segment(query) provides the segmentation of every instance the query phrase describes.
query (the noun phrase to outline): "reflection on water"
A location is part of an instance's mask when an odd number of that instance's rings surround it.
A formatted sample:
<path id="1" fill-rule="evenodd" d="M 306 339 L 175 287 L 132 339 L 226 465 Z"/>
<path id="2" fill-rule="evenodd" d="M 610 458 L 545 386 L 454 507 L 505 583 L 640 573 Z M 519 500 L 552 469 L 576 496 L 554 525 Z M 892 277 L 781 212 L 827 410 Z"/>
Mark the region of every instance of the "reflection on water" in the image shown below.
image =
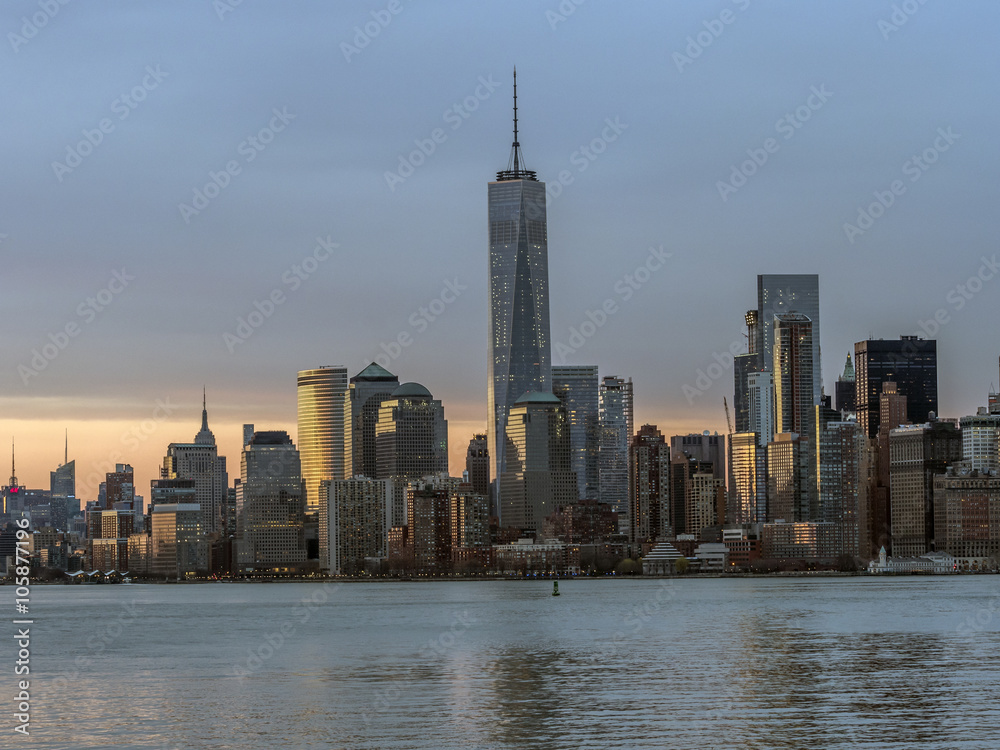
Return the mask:
<path id="1" fill-rule="evenodd" d="M 971 635 L 957 627 L 994 597 L 1000 585 L 996 576 L 949 579 L 793 579 L 567 582 L 557 600 L 541 582 L 355 584 L 342 586 L 287 636 L 279 630 L 301 600 L 316 591 L 312 584 L 95 587 L 39 587 L 33 658 L 35 699 L 31 747 L 242 748 L 698 748 L 946 750 L 1000 748 L 1000 631 L 995 621 Z M 139 616 L 107 641 L 93 641 L 131 596 Z"/>

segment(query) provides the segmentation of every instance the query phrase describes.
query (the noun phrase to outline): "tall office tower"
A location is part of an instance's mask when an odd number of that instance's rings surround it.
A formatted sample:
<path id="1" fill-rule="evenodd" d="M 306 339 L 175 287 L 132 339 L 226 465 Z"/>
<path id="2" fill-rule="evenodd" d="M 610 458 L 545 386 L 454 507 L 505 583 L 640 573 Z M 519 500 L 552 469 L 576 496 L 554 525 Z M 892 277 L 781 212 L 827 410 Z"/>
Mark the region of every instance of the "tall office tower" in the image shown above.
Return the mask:
<path id="1" fill-rule="evenodd" d="M 623 522 L 626 518 L 629 494 L 629 460 L 628 455 L 629 445 L 633 431 L 633 388 L 631 378 L 627 381 L 616 376 L 606 376 L 601 381 L 599 395 L 599 433 L 598 466 L 600 501 L 609 504 Z"/>
<path id="2" fill-rule="evenodd" d="M 387 399 L 399 385 L 399 378 L 376 363 L 371 363 L 358 374 L 350 379 L 349 394 L 350 411 L 349 416 L 349 427 L 346 431 L 346 452 L 351 461 L 345 468 L 345 478 L 359 476 L 374 478 L 377 470 L 376 437 L 376 427 L 381 402 Z"/>
<path id="3" fill-rule="evenodd" d="M 151 480 L 150 503 L 150 512 L 156 506 L 162 504 L 189 504 L 197 502 L 197 484 L 195 479 L 157 479 Z"/>
<path id="4" fill-rule="evenodd" d="M 687 533 L 697 535 L 707 527 L 720 525 L 725 522 L 725 481 L 715 477 L 712 471 L 705 470 L 694 473 L 691 477 L 688 495 L 686 499 L 686 523 Z"/>
<path id="5" fill-rule="evenodd" d="M 118 507 L 132 510 L 135 497 L 134 488 L 134 479 L 133 466 L 126 464 L 116 464 L 116 471 L 106 473 L 106 482 L 105 509 L 115 509 L 117 504 L 124 504 Z"/>
<path id="6" fill-rule="evenodd" d="M 429 484 L 414 482 L 407 489 L 407 527 L 414 568 L 418 570 L 434 573 L 443 573 L 449 571 L 451 567 L 452 534 L 451 527 L 451 503 L 449 490 Z"/>
<path id="7" fill-rule="evenodd" d="M 963 446 L 963 461 L 968 463 L 970 469 L 995 474 L 1000 470 L 1000 414 L 989 414 L 986 407 L 979 407 L 977 415 L 962 417 L 961 422 L 961 431 Z"/>
<path id="8" fill-rule="evenodd" d="M 854 556 L 860 555 L 860 521 L 862 510 L 867 502 L 868 479 L 867 452 L 867 440 L 856 421 L 841 421 L 841 413 L 816 404 L 817 418 L 817 481 L 819 496 L 819 514 L 816 520 L 834 524 L 836 531 L 836 541 L 840 554 Z"/>
<path id="9" fill-rule="evenodd" d="M 774 315 L 773 330 L 772 369 L 774 374 L 776 415 L 775 433 L 796 433 L 799 437 L 798 451 L 800 462 L 800 475 L 798 485 L 800 495 L 795 521 L 815 521 L 818 514 L 818 489 L 816 483 L 816 438 L 815 405 L 821 401 L 814 399 L 814 356 L 812 320 L 798 312 Z"/>
<path id="10" fill-rule="evenodd" d="M 776 412 L 774 374 L 770 372 L 751 373 L 748 379 L 749 392 L 749 420 L 747 432 L 756 432 L 758 436 L 758 444 L 764 448 L 776 432 Z"/>
<path id="11" fill-rule="evenodd" d="M 488 495 L 476 491 L 471 484 L 462 483 L 450 491 L 450 505 L 452 545 L 453 557 L 457 557 L 458 561 L 476 559 L 485 563 L 484 555 L 488 555 L 490 544 L 490 524 Z"/>
<path id="12" fill-rule="evenodd" d="M 630 495 L 629 512 L 630 538 L 632 542 L 655 542 L 659 537 L 673 537 L 673 530 L 669 522 L 670 514 L 670 450 L 664 437 L 654 425 L 643 425 L 632 439 L 630 447 Z"/>
<path id="13" fill-rule="evenodd" d="M 151 507 L 151 537 L 150 541 L 151 571 L 154 575 L 177 579 L 197 575 L 207 575 L 209 566 L 208 545 L 202 523 L 203 514 L 199 503 L 161 503 Z"/>
<path id="14" fill-rule="evenodd" d="M 388 556 L 388 533 L 390 526 L 390 503 L 392 495 L 392 481 L 356 477 L 342 480 L 322 480 L 320 484 L 319 533 L 319 546 L 320 568 L 332 574 L 356 574 L 364 571 L 366 558 L 382 559 Z"/>
<path id="15" fill-rule="evenodd" d="M 519 398 L 511 410 L 506 435 L 508 447 L 507 470 L 500 479 L 502 505 L 500 518 L 504 527 L 541 533 L 544 519 L 560 507 L 577 501 L 577 479 L 571 468 L 569 433 L 565 408 L 557 397 L 550 393 L 530 392 Z M 627 488 L 627 466 L 625 483 Z"/>
<path id="16" fill-rule="evenodd" d="M 750 425 L 750 387 L 749 378 L 752 373 L 762 372 L 761 356 L 757 348 L 759 320 L 757 310 L 748 310 L 745 316 L 747 326 L 748 350 L 747 354 L 737 355 L 734 360 L 734 395 L 733 404 L 735 428 L 736 433 L 753 431 Z"/>
<path id="17" fill-rule="evenodd" d="M 820 401 L 813 398 L 814 384 L 813 336 L 812 323 L 806 316 L 796 313 L 775 315 L 774 324 L 773 371 L 775 387 L 776 421 L 775 432 L 794 432 L 808 439 L 814 432 L 814 405 Z"/>
<path id="18" fill-rule="evenodd" d="M 898 391 L 894 381 L 882 381 L 879 396 L 879 424 L 876 438 L 869 440 L 873 447 L 874 460 L 869 473 L 869 510 L 866 520 L 870 533 L 867 546 L 867 554 L 875 554 L 883 546 L 893 553 L 892 547 L 890 495 L 890 431 L 909 422 L 907 418 L 907 397 Z"/>
<path id="19" fill-rule="evenodd" d="M 376 479 L 394 479 L 394 493 L 391 505 L 391 526 L 401 526 L 406 524 L 406 482 L 448 471 L 448 443 L 447 426 L 441 401 L 433 399 L 431 394 L 423 385 L 410 382 L 399 385 L 381 404 L 376 429 Z"/>
<path id="20" fill-rule="evenodd" d="M 75 494 L 75 461 L 68 460 L 68 432 L 67 434 L 64 458 L 64 462 L 58 466 L 56 470 L 50 472 L 50 497 L 51 519 L 52 525 L 62 530 L 68 530 L 68 519 L 79 512 L 79 503 Z"/>
<path id="21" fill-rule="evenodd" d="M 472 487 L 474 492 L 489 497 L 490 477 L 490 467 L 487 434 L 476 434 L 470 441 L 466 456 L 466 470 L 468 474 L 468 480 Z"/>
<path id="22" fill-rule="evenodd" d="M 562 402 L 566 409 L 569 422 L 571 453 L 571 469 L 577 473 L 579 497 L 583 499 L 597 499 L 600 491 L 598 457 L 600 441 L 600 420 L 598 367 L 594 365 L 564 365 L 552 367 L 552 391 Z"/>
<path id="23" fill-rule="evenodd" d="M 897 385 L 898 391 L 907 397 L 907 420 L 915 424 L 927 422 L 929 413 L 938 411 L 937 380 L 937 353 L 935 340 L 923 340 L 916 336 L 901 336 L 899 340 L 868 340 L 855 343 L 855 395 L 857 418 L 869 438 L 874 438 L 878 435 L 879 423 L 879 398 L 884 381 L 894 381 Z"/>
<path id="24" fill-rule="evenodd" d="M 75 497 L 75 461 L 68 461 L 68 433 L 67 433 L 64 451 L 64 462 L 58 466 L 56 470 L 50 472 L 50 491 L 53 496 L 59 496 L 64 498 Z"/>
<path id="25" fill-rule="evenodd" d="M 238 569 L 242 572 L 291 572 L 306 563 L 307 553 L 304 535 L 305 500 L 299 453 L 286 431 L 256 431 L 242 452 L 240 484 L 237 489 L 237 529 L 236 556 Z"/>
<path id="26" fill-rule="evenodd" d="M 669 492 L 670 524 L 675 535 L 698 533 L 691 525 L 693 519 L 689 517 L 694 500 L 695 488 L 694 479 L 695 475 L 708 475 L 716 480 L 713 463 L 706 461 L 701 461 L 677 448 L 676 437 L 671 439 L 670 458 L 670 487 Z M 703 489 L 704 480 L 702 477 L 699 481 L 700 488 Z"/>
<path id="27" fill-rule="evenodd" d="M 702 464 L 710 464 L 714 478 L 726 480 L 727 476 L 727 466 L 725 436 L 717 434 L 710 434 L 707 430 L 701 433 L 693 433 L 686 435 L 676 435 L 671 437 L 670 446 L 672 456 L 686 455 L 696 460 Z"/>
<path id="28" fill-rule="evenodd" d="M 947 469 L 946 474 L 933 477 L 935 544 L 937 552 L 943 552 L 973 564 L 981 570 L 990 568 L 1000 556 L 1000 476 L 985 476 L 971 469 L 964 461 Z"/>
<path id="29" fill-rule="evenodd" d="M 767 520 L 767 458 L 766 446 L 761 446 L 758 432 L 733 433 L 730 437 L 731 451 L 731 481 L 727 516 L 732 522 L 739 524 L 762 523 Z"/>
<path id="30" fill-rule="evenodd" d="M 812 343 L 813 393 L 810 406 L 821 401 L 820 319 L 818 274 L 798 274 L 794 275 L 758 275 L 758 304 L 757 349 L 760 353 L 762 369 L 768 371 L 773 369 L 774 323 L 775 316 L 791 313 L 798 313 L 808 318 L 812 324 Z"/>
<path id="31" fill-rule="evenodd" d="M 325 366 L 315 369 L 299 371 L 297 380 L 298 430 L 299 453 L 301 457 L 302 476 L 306 489 L 306 512 L 312 514 L 319 510 L 319 482 L 324 479 L 345 479 L 350 469 L 350 456 L 346 449 L 345 440 L 349 402 L 347 368 L 342 366 Z"/>
<path id="32" fill-rule="evenodd" d="M 236 518 L 236 508 L 237 488 L 241 482 L 241 477 L 235 477 L 233 486 L 228 488 L 222 514 L 223 522 L 223 528 L 226 534 L 230 537 L 234 535 L 237 527 Z"/>
<path id="33" fill-rule="evenodd" d="M 800 437 L 794 433 L 778 433 L 767 447 L 767 522 L 782 520 L 789 523 L 805 520 L 802 505 L 802 448 Z"/>
<path id="34" fill-rule="evenodd" d="M 208 425 L 207 407 L 203 393 L 202 424 L 192 443 L 170 443 L 164 459 L 161 472 L 164 479 L 187 479 L 195 481 L 195 499 L 183 502 L 197 502 L 201 507 L 202 516 L 201 527 L 205 534 L 209 536 L 227 531 L 224 522 L 224 509 L 229 485 L 226 457 L 219 456 L 215 438 Z"/>
<path id="35" fill-rule="evenodd" d="M 856 375 L 854 366 L 851 359 L 851 354 L 848 353 L 844 371 L 842 375 L 838 377 L 835 388 L 836 404 L 836 410 L 843 412 L 852 412 L 856 411 L 856 396 L 855 392 L 856 384 Z"/>
<path id="36" fill-rule="evenodd" d="M 514 139 L 507 169 L 497 173 L 497 180 L 488 184 L 489 230 L 489 283 L 488 420 L 489 454 L 492 464 L 491 476 L 496 484 L 506 469 L 506 426 L 510 408 L 525 392 L 550 392 L 550 333 L 545 183 L 537 181 L 536 173 L 525 168 L 518 139 L 515 71 L 514 104 Z M 494 497 L 497 509 L 501 503 Z"/>
<path id="37" fill-rule="evenodd" d="M 242 435 L 241 452 L 251 441 L 255 431 L 253 424 L 244 424 L 242 427 Z"/>
<path id="38" fill-rule="evenodd" d="M 135 517 L 130 510 L 109 510 L 94 508 L 87 515 L 87 531 L 89 539 L 90 568 L 107 572 L 113 570 L 121 572 L 129 571 L 128 548 L 128 537 L 133 533 Z"/>
<path id="39" fill-rule="evenodd" d="M 952 423 L 935 421 L 918 425 L 905 425 L 891 430 L 889 437 L 890 502 L 891 520 L 890 526 L 892 555 L 899 557 L 921 555 L 935 549 L 935 536 L 946 531 L 936 529 L 934 522 L 934 476 L 945 473 L 949 466 L 962 460 L 962 434 Z"/>

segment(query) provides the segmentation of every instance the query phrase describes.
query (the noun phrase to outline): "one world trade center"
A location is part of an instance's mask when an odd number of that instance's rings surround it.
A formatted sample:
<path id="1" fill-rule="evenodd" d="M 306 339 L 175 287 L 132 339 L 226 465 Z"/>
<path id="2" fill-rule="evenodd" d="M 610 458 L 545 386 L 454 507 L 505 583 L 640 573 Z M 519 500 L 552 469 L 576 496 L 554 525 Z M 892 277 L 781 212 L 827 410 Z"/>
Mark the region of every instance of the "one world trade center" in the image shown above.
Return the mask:
<path id="1" fill-rule="evenodd" d="M 516 69 L 514 75 L 514 139 L 507 169 L 497 173 L 496 181 L 488 183 L 489 239 L 489 286 L 490 308 L 488 368 L 488 447 L 492 472 L 493 513 L 500 515 L 499 480 L 506 467 L 506 431 L 508 414 L 515 401 L 528 391 L 551 391 L 550 333 L 545 184 L 537 180 L 536 173 L 525 168 L 518 139 Z"/>

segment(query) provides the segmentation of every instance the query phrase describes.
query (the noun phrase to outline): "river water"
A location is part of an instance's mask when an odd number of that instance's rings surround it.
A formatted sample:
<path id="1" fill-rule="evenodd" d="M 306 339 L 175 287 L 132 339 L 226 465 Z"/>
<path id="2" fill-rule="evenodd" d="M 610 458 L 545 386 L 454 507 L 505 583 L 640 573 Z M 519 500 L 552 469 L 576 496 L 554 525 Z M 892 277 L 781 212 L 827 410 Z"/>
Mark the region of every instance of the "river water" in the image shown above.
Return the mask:
<path id="1" fill-rule="evenodd" d="M 552 582 L 424 582 L 49 586 L 32 589 L 32 723 L 30 740 L 8 730 L 2 747 L 49 748 L 581 748 L 762 749 L 997 750 L 1000 746 L 1000 576 L 877 578 L 795 578 L 561 581 L 561 597 L 551 597 Z"/>

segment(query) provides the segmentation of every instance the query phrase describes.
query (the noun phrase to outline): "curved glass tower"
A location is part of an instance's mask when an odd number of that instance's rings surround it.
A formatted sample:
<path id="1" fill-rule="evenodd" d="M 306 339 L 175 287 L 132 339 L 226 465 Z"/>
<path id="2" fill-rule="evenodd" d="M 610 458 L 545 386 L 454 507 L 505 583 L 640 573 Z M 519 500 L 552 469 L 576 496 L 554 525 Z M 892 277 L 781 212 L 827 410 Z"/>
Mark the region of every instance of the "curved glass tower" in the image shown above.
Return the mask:
<path id="1" fill-rule="evenodd" d="M 329 366 L 314 369 L 299 371 L 297 380 L 298 438 L 302 480 L 305 484 L 306 513 L 317 513 L 319 508 L 319 481 L 327 479 L 343 480 L 350 465 L 349 455 L 345 451 L 345 414 L 350 414 L 348 374 L 345 366 Z"/>
<path id="2" fill-rule="evenodd" d="M 488 184 L 489 238 L 489 283 L 490 311 L 488 373 L 488 449 L 491 462 L 494 492 L 493 509 L 499 516 L 499 478 L 505 471 L 506 427 L 509 411 L 518 398 L 530 391 L 551 392 L 550 335 L 545 184 L 537 180 L 535 172 L 524 169 L 517 132 L 516 69 L 514 83 L 514 139 L 508 168 L 497 173 L 497 180 Z"/>

